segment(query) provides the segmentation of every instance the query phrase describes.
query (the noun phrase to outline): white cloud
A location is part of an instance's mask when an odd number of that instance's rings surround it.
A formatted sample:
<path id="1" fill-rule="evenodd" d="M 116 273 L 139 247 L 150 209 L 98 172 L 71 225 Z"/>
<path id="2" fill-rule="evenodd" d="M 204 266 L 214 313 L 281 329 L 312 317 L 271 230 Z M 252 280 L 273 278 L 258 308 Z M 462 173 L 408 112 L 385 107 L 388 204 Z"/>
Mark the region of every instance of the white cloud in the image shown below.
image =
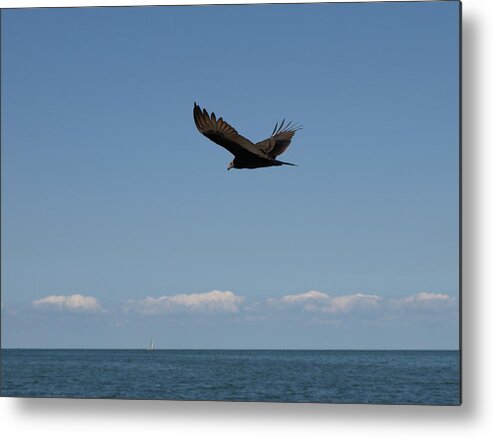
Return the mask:
<path id="1" fill-rule="evenodd" d="M 358 293 L 354 294 L 334 296 L 316 290 L 312 290 L 304 293 L 284 296 L 277 300 L 269 300 L 272 305 L 280 304 L 286 306 L 299 306 L 305 311 L 317 313 L 348 313 L 356 310 L 365 309 L 376 309 L 383 299 L 376 295 L 370 295 Z"/>
<path id="2" fill-rule="evenodd" d="M 230 291 L 225 291 L 213 290 L 213 291 L 202 293 L 167 295 L 155 298 L 149 297 L 139 301 L 129 300 L 125 307 L 125 311 L 134 311 L 141 314 L 150 315 L 180 313 L 201 313 L 205 314 L 218 313 L 235 313 L 239 311 L 239 308 L 244 299 Z"/>
<path id="3" fill-rule="evenodd" d="M 329 299 L 328 305 L 323 307 L 322 311 L 330 313 L 347 313 L 358 310 L 372 310 L 377 309 L 382 302 L 382 298 L 376 295 L 370 295 L 358 293 L 356 294 L 338 296 Z"/>
<path id="4" fill-rule="evenodd" d="M 447 294 L 423 292 L 421 292 L 414 295 L 398 299 L 393 299 L 389 300 L 390 306 L 395 309 L 400 309 L 404 310 L 409 309 L 423 310 L 430 309 L 438 309 L 450 307 L 456 305 L 456 299 Z"/>
<path id="5" fill-rule="evenodd" d="M 329 298 L 329 295 L 325 293 L 313 290 L 304 293 L 292 295 L 285 295 L 279 300 L 283 303 L 290 304 L 309 301 L 314 300 L 324 300 Z"/>
<path id="6" fill-rule="evenodd" d="M 422 292 L 399 298 L 390 298 L 375 294 L 358 293 L 335 295 L 313 290 L 297 294 L 291 294 L 265 300 L 252 302 L 248 305 L 244 305 L 245 299 L 229 291 L 213 290 L 209 292 L 167 295 L 156 297 L 147 297 L 141 300 L 129 300 L 123 307 L 124 313 L 134 313 L 144 315 L 170 315 L 175 314 L 190 315 L 237 314 L 242 310 L 238 317 L 250 321 L 277 320 L 287 317 L 307 317 L 311 320 L 344 320 L 350 317 L 359 317 L 366 320 L 394 320 L 417 316 L 434 317 L 439 314 L 454 314 L 457 310 L 457 299 L 447 294 Z M 32 306 L 39 309 L 55 309 L 67 311 L 92 313 L 106 312 L 95 297 L 76 294 L 72 295 L 51 295 L 32 302 Z"/>
<path id="7" fill-rule="evenodd" d="M 456 300 L 447 294 L 423 292 L 402 298 L 396 299 L 390 299 L 378 295 L 358 293 L 342 295 L 332 296 L 326 293 L 313 290 L 299 294 L 286 295 L 278 299 L 269 299 L 268 302 L 271 307 L 300 309 L 305 312 L 323 314 L 334 314 L 366 313 L 370 314 L 375 313 L 388 315 L 405 312 L 434 310 L 437 311 L 453 308 L 456 304 Z"/>
<path id="8" fill-rule="evenodd" d="M 100 312 L 103 311 L 102 307 L 97 299 L 91 296 L 85 296 L 78 294 L 68 296 L 62 295 L 51 295 L 32 302 L 32 306 L 39 308 L 48 308 L 67 309 L 73 311 Z"/>

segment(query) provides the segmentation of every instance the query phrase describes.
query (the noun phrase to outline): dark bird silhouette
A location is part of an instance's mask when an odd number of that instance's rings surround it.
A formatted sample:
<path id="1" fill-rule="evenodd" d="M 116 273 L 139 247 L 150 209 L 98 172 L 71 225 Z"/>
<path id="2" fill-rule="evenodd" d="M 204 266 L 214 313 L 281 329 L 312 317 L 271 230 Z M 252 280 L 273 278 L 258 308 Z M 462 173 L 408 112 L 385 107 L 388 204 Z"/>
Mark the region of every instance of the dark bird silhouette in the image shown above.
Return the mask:
<path id="1" fill-rule="evenodd" d="M 240 135 L 237 131 L 221 118 L 216 119 L 214 112 L 209 116 L 208 112 L 194 103 L 194 109 L 193 113 L 195 124 L 200 133 L 201 133 L 212 141 L 228 150 L 235 157 L 228 167 L 228 171 L 232 168 L 241 169 L 245 168 L 252 169 L 262 167 L 288 165 L 295 166 L 296 164 L 280 161 L 275 158 L 286 151 L 296 131 L 302 127 L 290 122 L 284 126 L 284 119 L 279 125 L 276 123 L 273 131 L 269 138 L 255 144 L 246 138 Z"/>

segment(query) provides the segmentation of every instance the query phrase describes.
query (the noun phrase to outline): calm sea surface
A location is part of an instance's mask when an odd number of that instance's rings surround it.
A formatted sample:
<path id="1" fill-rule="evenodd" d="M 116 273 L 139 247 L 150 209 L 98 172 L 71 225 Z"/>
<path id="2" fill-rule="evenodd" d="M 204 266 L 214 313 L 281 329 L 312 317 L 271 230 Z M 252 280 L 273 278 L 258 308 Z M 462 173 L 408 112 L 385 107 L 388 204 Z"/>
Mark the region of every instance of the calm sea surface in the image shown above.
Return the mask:
<path id="1" fill-rule="evenodd" d="M 63 350 L 3 349 L 2 354 L 1 395 L 12 397 L 49 397 L 196 400 L 347 403 L 456 405 L 460 404 L 459 369 L 459 351 L 374 351 L 242 350 L 158 350 L 151 352 L 136 350 Z"/>

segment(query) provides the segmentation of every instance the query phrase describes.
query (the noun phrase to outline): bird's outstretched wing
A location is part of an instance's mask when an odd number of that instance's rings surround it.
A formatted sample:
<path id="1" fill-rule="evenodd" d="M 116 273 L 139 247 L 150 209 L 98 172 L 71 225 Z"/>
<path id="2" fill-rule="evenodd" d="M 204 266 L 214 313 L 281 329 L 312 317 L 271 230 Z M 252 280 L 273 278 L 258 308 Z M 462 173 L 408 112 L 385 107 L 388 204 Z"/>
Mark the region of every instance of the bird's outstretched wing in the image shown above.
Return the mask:
<path id="1" fill-rule="evenodd" d="M 217 119 L 214 113 L 209 116 L 208 112 L 204 109 L 202 110 L 195 102 L 193 111 L 194 119 L 197 129 L 205 136 L 217 144 L 223 147 L 236 156 L 243 156 L 251 154 L 265 158 L 269 158 L 266 154 L 258 149 L 251 141 L 240 135 L 237 131 L 221 118 Z"/>
<path id="2" fill-rule="evenodd" d="M 276 124 L 270 137 L 256 144 L 260 151 L 269 156 L 269 158 L 273 159 L 282 154 L 288 147 L 296 131 L 302 129 L 302 127 L 294 123 L 290 122 L 284 126 L 285 119 L 283 120 L 280 125 Z"/>

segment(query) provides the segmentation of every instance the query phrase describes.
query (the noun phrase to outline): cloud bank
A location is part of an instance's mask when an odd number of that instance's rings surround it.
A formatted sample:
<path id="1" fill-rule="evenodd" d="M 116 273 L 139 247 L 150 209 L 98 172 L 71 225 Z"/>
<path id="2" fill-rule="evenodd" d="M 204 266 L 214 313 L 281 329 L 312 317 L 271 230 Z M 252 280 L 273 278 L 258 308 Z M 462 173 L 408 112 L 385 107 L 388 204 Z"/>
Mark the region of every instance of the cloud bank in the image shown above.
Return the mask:
<path id="1" fill-rule="evenodd" d="M 103 310 L 102 306 L 96 298 L 91 296 L 86 296 L 78 294 L 68 296 L 62 295 L 51 295 L 32 302 L 32 305 L 37 308 L 54 309 L 65 309 L 70 311 L 95 312 L 102 312 Z"/>
<path id="2" fill-rule="evenodd" d="M 275 320 L 299 320 L 314 321 L 323 323 L 348 321 L 376 321 L 409 320 L 418 318 L 445 319 L 458 314 L 458 302 L 454 297 L 443 293 L 420 292 L 412 295 L 396 298 L 385 297 L 377 294 L 355 293 L 334 295 L 316 290 L 312 290 L 297 294 L 287 294 L 278 298 L 271 298 L 245 303 L 245 298 L 237 295 L 231 291 L 212 290 L 204 293 L 175 294 L 156 297 L 149 297 L 139 300 L 129 300 L 121 307 L 116 307 L 110 311 L 114 317 L 121 319 L 130 314 L 145 316 L 181 315 L 191 317 L 196 316 L 235 315 L 237 321 L 252 322 Z M 37 309 L 52 310 L 85 313 L 107 313 L 96 297 L 77 294 L 71 295 L 50 295 L 32 302 L 32 306 Z"/>
<path id="3" fill-rule="evenodd" d="M 360 293 L 336 296 L 334 297 L 322 292 L 313 290 L 305 293 L 284 296 L 278 301 L 282 305 L 296 305 L 300 307 L 305 311 L 312 312 L 333 313 L 347 313 L 360 310 L 371 310 L 377 308 L 382 300 L 380 296 Z"/>
<path id="4" fill-rule="evenodd" d="M 285 295 L 278 299 L 269 299 L 268 303 L 273 308 L 297 310 L 307 313 L 341 315 L 354 313 L 366 315 L 388 313 L 399 314 L 415 312 L 421 312 L 440 311 L 455 308 L 457 304 L 456 299 L 447 294 L 422 292 L 409 296 L 397 299 L 393 298 L 386 298 L 378 295 L 359 293 L 333 296 L 323 292 L 313 290 L 299 294 Z"/>
<path id="5" fill-rule="evenodd" d="M 128 301 L 124 308 L 126 312 L 134 312 L 145 315 L 175 314 L 204 314 L 235 313 L 239 311 L 240 306 L 244 299 L 230 291 L 224 291 L 214 290 L 209 292 L 201 293 L 166 295 L 156 298 L 150 297 L 137 301 L 132 300 Z"/>
<path id="6" fill-rule="evenodd" d="M 426 292 L 423 292 L 410 296 L 404 298 L 391 300 L 393 304 L 399 307 L 428 308 L 444 305 L 452 304 L 456 301 L 452 297 L 446 294 L 430 293 Z"/>

